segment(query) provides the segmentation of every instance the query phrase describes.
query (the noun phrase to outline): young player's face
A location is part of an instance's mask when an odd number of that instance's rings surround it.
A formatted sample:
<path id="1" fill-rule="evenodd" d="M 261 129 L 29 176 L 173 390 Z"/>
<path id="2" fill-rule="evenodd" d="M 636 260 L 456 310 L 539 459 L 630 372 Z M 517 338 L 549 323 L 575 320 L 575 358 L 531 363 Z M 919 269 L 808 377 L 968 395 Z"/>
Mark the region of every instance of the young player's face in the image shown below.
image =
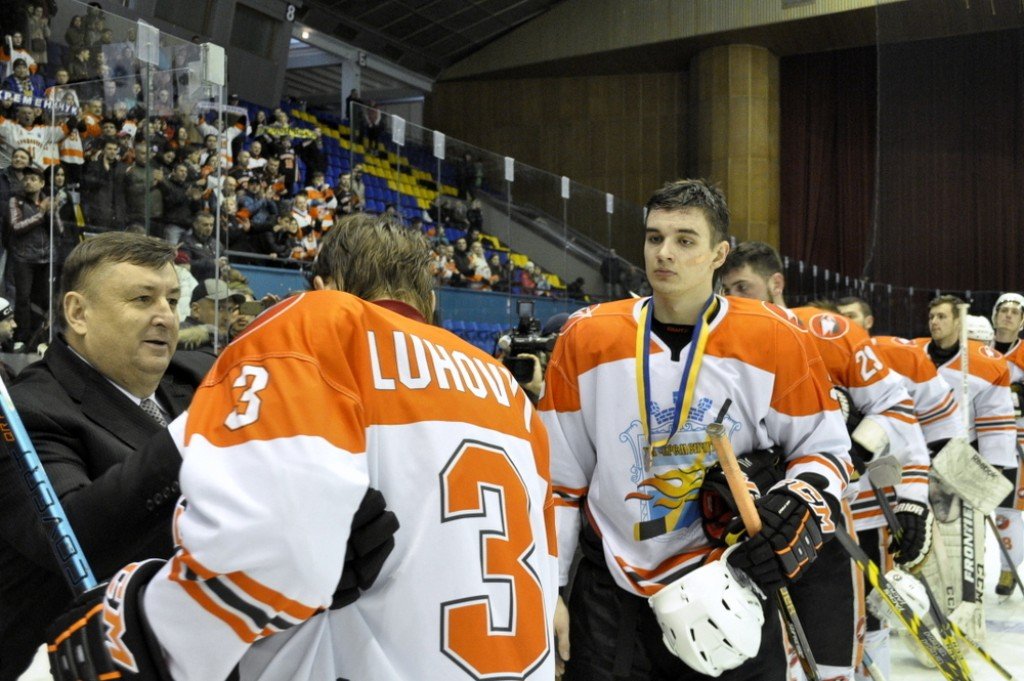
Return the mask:
<path id="1" fill-rule="evenodd" d="M 841 314 L 849 319 L 862 328 L 866 330 L 870 329 L 868 322 L 868 318 L 864 316 L 863 311 L 860 305 L 856 303 L 845 305 L 838 305 L 838 309 Z"/>
<path id="2" fill-rule="evenodd" d="M 1016 332 L 1020 330 L 1021 325 L 1024 320 L 1024 308 L 1012 302 L 1008 302 L 1001 305 L 997 311 L 995 318 L 995 331 Z"/>
<path id="3" fill-rule="evenodd" d="M 705 297 L 710 294 L 714 271 L 722 265 L 728 252 L 728 241 L 712 243 L 712 229 L 703 212 L 695 207 L 681 210 L 652 210 L 647 217 L 644 251 L 646 272 L 653 291 L 657 295 L 673 299 L 684 299 L 692 295 Z"/>
<path id="4" fill-rule="evenodd" d="M 929 312 L 929 331 L 932 339 L 942 347 L 949 347 L 956 342 L 959 334 L 959 323 L 952 305 L 948 303 L 943 303 L 932 308 Z"/>
<path id="5" fill-rule="evenodd" d="M 740 267 L 734 268 L 722 275 L 723 293 L 726 295 L 771 302 L 772 298 L 769 279 L 756 273 L 748 263 Z"/>

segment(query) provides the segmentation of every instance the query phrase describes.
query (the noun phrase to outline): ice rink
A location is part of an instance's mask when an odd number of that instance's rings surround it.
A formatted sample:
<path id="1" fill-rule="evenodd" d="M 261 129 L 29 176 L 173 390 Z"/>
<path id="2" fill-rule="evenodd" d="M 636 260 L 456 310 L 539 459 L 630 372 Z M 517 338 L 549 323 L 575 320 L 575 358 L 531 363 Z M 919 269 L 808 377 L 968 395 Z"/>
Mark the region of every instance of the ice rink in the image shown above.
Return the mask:
<path id="1" fill-rule="evenodd" d="M 999 574 L 999 555 L 995 540 L 989 532 L 986 549 L 986 616 L 988 628 L 988 638 L 983 648 L 1020 681 L 1024 681 L 1024 597 L 1017 591 L 1004 603 L 999 603 L 993 591 Z M 943 679 L 939 672 L 922 667 L 916 660 L 898 636 L 892 642 L 892 659 L 893 671 L 890 681 L 902 681 Z M 967 658 L 975 681 L 994 681 L 1004 678 L 972 652 Z M 41 649 L 29 671 L 19 681 L 47 681 L 51 679 L 45 655 Z"/>

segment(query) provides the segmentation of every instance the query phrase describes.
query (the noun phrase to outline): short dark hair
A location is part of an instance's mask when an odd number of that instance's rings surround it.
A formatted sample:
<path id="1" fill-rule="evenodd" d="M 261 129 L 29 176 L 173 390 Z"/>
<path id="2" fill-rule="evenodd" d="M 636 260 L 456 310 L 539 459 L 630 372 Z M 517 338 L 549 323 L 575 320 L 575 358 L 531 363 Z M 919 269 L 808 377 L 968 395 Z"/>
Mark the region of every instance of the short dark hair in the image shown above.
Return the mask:
<path id="1" fill-rule="evenodd" d="M 840 297 L 836 302 L 836 306 L 858 305 L 860 307 L 861 313 L 864 317 L 873 315 L 872 307 L 862 298 L 855 296 Z"/>
<path id="2" fill-rule="evenodd" d="M 938 306 L 944 304 L 950 304 L 955 315 L 959 305 L 965 304 L 965 301 L 957 296 L 946 294 L 944 295 L 940 295 L 932 299 L 928 304 L 929 311 Z"/>
<path id="3" fill-rule="evenodd" d="M 176 251 L 174 247 L 165 240 L 149 236 L 127 232 L 107 232 L 88 239 L 77 245 L 68 256 L 64 263 L 61 278 L 61 301 L 70 291 L 81 291 L 87 287 L 89 276 L 101 266 L 107 264 L 127 263 L 156 270 L 174 262 Z M 65 322 L 62 304 L 60 310 L 61 323 Z"/>
<path id="4" fill-rule="evenodd" d="M 739 244 L 730 251 L 720 271 L 721 276 L 749 264 L 752 271 L 759 276 L 767 278 L 776 273 L 782 273 L 783 269 L 782 261 L 776 250 L 767 243 L 756 241 L 747 241 Z"/>
<path id="5" fill-rule="evenodd" d="M 433 277 L 430 271 L 431 255 L 428 243 L 421 232 L 407 229 L 399 220 L 384 215 L 354 214 L 341 219 L 322 239 L 320 250 L 313 264 L 312 275 L 332 280 L 340 289 L 365 300 L 396 298 L 413 305 L 425 318 L 430 319 L 433 313 Z"/>
<path id="6" fill-rule="evenodd" d="M 711 238 L 712 244 L 728 239 L 730 219 L 729 210 L 724 196 L 720 189 L 703 179 L 680 179 L 666 184 L 649 197 L 645 205 L 646 216 L 655 210 L 678 211 L 690 208 L 696 208 L 702 211 L 712 230 Z"/>

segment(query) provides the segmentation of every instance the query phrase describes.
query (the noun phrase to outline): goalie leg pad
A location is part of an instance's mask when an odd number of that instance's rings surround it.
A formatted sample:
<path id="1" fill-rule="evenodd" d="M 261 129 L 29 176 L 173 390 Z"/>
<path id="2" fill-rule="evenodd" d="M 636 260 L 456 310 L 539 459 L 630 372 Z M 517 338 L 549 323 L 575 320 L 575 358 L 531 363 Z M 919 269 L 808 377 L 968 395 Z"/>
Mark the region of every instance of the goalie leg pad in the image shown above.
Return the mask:
<path id="1" fill-rule="evenodd" d="M 933 460 L 931 471 L 944 487 L 986 515 L 992 512 L 1003 498 L 1011 493 L 1013 485 L 1006 478 L 1001 471 L 984 460 L 979 453 L 962 438 L 952 438 Z"/>
<path id="2" fill-rule="evenodd" d="M 932 550 L 912 572 L 923 575 L 931 586 L 944 613 L 948 616 L 963 602 L 973 603 L 980 612 L 984 581 L 984 560 L 985 538 L 984 517 L 975 509 L 956 501 L 954 505 L 954 519 L 949 522 L 937 522 L 938 512 L 934 526 Z M 980 617 L 982 628 L 984 621 Z"/>

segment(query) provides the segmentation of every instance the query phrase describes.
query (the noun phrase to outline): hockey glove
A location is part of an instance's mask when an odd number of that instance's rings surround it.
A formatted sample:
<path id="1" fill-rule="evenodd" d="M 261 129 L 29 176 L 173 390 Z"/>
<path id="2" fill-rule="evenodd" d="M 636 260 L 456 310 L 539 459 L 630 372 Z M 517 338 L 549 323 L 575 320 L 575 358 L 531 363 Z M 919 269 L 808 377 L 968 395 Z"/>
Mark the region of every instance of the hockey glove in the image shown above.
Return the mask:
<path id="1" fill-rule="evenodd" d="M 699 494 L 699 499 L 702 516 L 702 524 L 705 534 L 712 544 L 722 546 L 730 546 L 738 540 L 744 531 L 737 514 L 737 506 L 720 465 L 716 463 L 705 470 Z M 754 451 L 737 457 L 737 462 L 747 479 L 750 492 L 756 500 L 776 483 L 783 478 L 783 466 L 781 452 L 772 449 Z"/>
<path id="2" fill-rule="evenodd" d="M 398 519 L 393 512 L 387 510 L 385 498 L 379 490 L 369 488 L 353 518 L 342 575 L 332 601 L 331 609 L 339 609 L 352 603 L 359 598 L 361 590 L 369 589 L 377 578 L 386 560 L 395 546 L 394 535 L 399 527 Z"/>
<path id="3" fill-rule="evenodd" d="M 902 535 L 899 541 L 893 539 L 888 549 L 893 555 L 895 562 L 906 568 L 912 568 L 921 562 L 929 552 L 932 540 L 932 533 L 931 513 L 928 506 L 920 502 L 908 500 L 902 500 L 894 508 L 896 518 L 902 529 Z"/>
<path id="4" fill-rule="evenodd" d="M 57 681 L 94 681 L 117 678 L 127 681 L 172 681 L 161 651 L 143 616 L 142 601 L 146 586 L 164 564 L 163 560 L 152 559 L 139 563 L 132 563 L 123 568 L 107 583 L 98 586 L 77 598 L 75 606 L 57 619 L 48 632 L 47 637 L 52 677 Z"/>
<path id="5" fill-rule="evenodd" d="M 798 579 L 817 555 L 826 538 L 834 531 L 832 512 L 822 493 L 815 487 L 800 479 L 785 479 L 776 484 L 765 496 L 755 503 L 762 522 L 762 529 L 758 534 L 742 542 L 729 558 L 730 564 L 748 573 L 763 590 L 773 590 Z"/>

